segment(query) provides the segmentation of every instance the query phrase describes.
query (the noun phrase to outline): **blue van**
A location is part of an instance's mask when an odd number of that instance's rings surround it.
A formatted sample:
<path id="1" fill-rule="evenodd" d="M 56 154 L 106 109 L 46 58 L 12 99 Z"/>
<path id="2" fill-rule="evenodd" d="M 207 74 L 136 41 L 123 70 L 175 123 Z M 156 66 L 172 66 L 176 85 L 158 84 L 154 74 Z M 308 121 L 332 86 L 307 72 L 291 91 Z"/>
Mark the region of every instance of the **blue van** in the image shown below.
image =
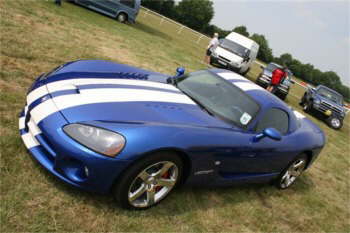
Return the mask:
<path id="1" fill-rule="evenodd" d="M 139 11 L 141 3 L 141 0 L 70 0 L 73 2 L 91 9 L 102 13 L 117 19 L 118 21 L 123 23 L 128 21 L 129 22 L 134 23 Z"/>

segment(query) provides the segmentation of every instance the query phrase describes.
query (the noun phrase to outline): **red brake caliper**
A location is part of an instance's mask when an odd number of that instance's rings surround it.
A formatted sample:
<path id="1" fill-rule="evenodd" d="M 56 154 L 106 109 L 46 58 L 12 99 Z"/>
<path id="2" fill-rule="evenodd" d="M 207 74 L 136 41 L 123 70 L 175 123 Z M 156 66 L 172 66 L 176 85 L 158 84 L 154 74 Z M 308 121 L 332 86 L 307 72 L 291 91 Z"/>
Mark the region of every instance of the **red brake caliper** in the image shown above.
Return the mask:
<path id="1" fill-rule="evenodd" d="M 164 173 L 161 177 L 162 178 L 169 178 L 170 176 L 169 172 L 168 171 Z M 156 187 L 155 188 L 156 193 L 157 192 L 163 188 L 162 186 L 158 186 Z"/>

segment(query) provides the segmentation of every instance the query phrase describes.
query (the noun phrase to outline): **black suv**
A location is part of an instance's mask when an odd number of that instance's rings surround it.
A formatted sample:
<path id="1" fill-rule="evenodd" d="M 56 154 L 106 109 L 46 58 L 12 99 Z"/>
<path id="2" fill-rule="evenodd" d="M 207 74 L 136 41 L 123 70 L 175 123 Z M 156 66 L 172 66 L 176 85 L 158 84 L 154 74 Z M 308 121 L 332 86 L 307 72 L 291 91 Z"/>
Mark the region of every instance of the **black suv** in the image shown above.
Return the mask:
<path id="1" fill-rule="evenodd" d="M 336 129 L 340 129 L 343 124 L 343 120 L 345 116 L 345 108 L 343 103 L 343 99 L 342 95 L 331 89 L 322 85 L 320 85 L 315 88 L 309 87 L 302 98 L 300 104 L 305 112 L 310 112 L 311 110 L 315 110 L 321 114 L 331 128 Z"/>

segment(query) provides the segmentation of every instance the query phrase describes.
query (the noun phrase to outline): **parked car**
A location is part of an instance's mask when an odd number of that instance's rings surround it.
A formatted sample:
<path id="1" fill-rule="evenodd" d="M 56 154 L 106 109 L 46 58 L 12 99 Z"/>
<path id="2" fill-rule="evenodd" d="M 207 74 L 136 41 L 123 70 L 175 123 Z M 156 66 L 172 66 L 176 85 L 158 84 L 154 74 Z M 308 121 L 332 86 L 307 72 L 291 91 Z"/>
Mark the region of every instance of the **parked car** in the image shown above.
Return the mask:
<path id="1" fill-rule="evenodd" d="M 327 123 L 331 128 L 336 129 L 340 129 L 343 124 L 343 120 L 346 114 L 346 111 L 343 102 L 343 96 L 337 92 L 323 85 L 320 85 L 315 88 L 309 87 L 303 96 L 301 100 L 300 104 L 305 112 L 310 112 L 315 109 L 319 113 L 318 116 L 321 116 Z"/>
<path id="2" fill-rule="evenodd" d="M 299 113 L 294 111 L 278 98 L 238 74 L 222 69 L 203 70 L 185 74 L 180 68 L 176 76 L 167 75 L 106 61 L 87 60 L 67 63 L 39 76 L 30 88 L 26 100 L 26 105 L 19 118 L 19 130 L 25 145 L 35 159 L 51 173 L 60 179 L 78 188 L 103 193 L 111 192 L 124 208 L 142 209 L 150 207 L 160 202 L 179 184 L 225 186 L 245 182 L 274 182 L 281 190 L 290 187 L 301 173 L 313 163 L 318 156 L 325 143 L 325 135 L 316 125 Z"/>
<path id="3" fill-rule="evenodd" d="M 239 73 L 244 74 L 248 73 L 251 65 L 255 60 L 258 54 L 259 46 L 256 42 L 240 34 L 235 32 L 231 32 L 226 38 L 219 40 L 219 46 L 213 50 L 210 59 L 210 64 L 214 65 L 228 69 Z"/>
<path id="4" fill-rule="evenodd" d="M 98 12 L 102 13 L 117 19 L 118 21 L 123 23 L 126 22 L 135 23 L 135 21 L 139 11 L 141 3 L 141 0 L 70 0 L 68 1 L 73 2 L 91 9 Z"/>
<path id="5" fill-rule="evenodd" d="M 282 69 L 283 68 L 281 65 L 274 63 L 269 63 L 266 67 L 262 66 L 261 67 L 263 70 L 259 75 L 256 81 L 257 84 L 265 88 L 267 88 L 271 82 L 272 74 L 273 71 L 278 68 Z M 283 100 L 285 100 L 288 94 L 291 87 L 291 85 L 295 83 L 293 79 L 292 81 L 293 73 L 289 70 L 287 70 L 288 74 L 288 75 L 284 80 L 277 88 L 275 94 Z"/>

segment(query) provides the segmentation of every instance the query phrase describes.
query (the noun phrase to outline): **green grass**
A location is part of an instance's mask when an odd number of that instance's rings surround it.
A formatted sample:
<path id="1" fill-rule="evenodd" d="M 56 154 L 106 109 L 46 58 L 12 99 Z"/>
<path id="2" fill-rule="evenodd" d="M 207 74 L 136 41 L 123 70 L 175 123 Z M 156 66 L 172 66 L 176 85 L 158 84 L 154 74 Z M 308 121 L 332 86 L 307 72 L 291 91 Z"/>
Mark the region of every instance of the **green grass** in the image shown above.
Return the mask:
<path id="1" fill-rule="evenodd" d="M 248 185 L 222 189 L 204 189 L 181 188 L 160 205 L 149 210 L 140 212 L 121 210 L 114 202 L 111 196 L 97 195 L 80 191 L 61 182 L 44 170 L 30 157 L 20 139 L 17 129 L 17 116 L 24 104 L 26 89 L 39 74 L 69 60 L 82 59 L 105 59 L 166 73 L 174 73 L 177 66 L 185 66 L 188 71 L 205 68 L 202 61 L 207 41 L 203 40 L 198 44 L 192 42 L 197 39 L 189 33 L 177 34 L 176 27 L 166 23 L 159 25 L 159 18 L 150 15 L 144 18 L 142 11 L 135 26 L 120 24 L 110 18 L 65 2 L 62 8 L 56 7 L 51 1 L 7 0 L 0 0 L 1 40 L 0 99 L 1 123 L 0 134 L 1 158 L 0 169 L 1 184 L 0 197 L 0 232 L 39 231 L 129 231 L 247 231 L 314 232 L 323 231 L 350 232 L 349 171 L 349 126 L 339 131 L 332 130 L 322 121 L 307 115 L 327 133 L 327 144 L 313 167 L 304 174 L 296 185 L 285 191 L 280 191 L 268 185 Z M 259 65 L 254 65 L 248 75 L 249 79 L 254 80 L 260 71 Z M 286 103 L 299 110 L 298 99 L 289 96 Z M 291 93 L 298 95 L 303 91 L 296 86 Z"/>

